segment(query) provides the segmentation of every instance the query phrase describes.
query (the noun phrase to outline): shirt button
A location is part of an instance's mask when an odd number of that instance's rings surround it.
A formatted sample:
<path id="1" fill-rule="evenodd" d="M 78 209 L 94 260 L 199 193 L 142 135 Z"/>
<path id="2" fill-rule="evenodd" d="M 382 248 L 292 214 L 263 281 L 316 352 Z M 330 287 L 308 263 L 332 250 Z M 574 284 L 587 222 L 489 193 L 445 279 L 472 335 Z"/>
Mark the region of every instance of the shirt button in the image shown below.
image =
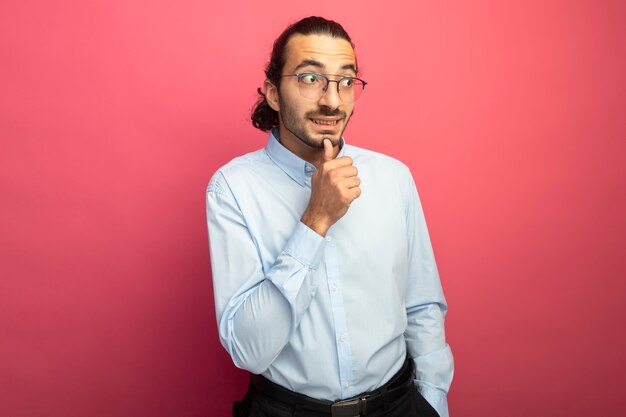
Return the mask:
<path id="1" fill-rule="evenodd" d="M 348 382 L 345 382 L 344 387 L 344 388 L 348 389 L 346 388 L 350 388 L 348 387 L 350 386 Z"/>
<path id="2" fill-rule="evenodd" d="M 326 241 L 330 242 L 332 240 L 331 236 L 327 236 L 325 237 Z"/>
<path id="3" fill-rule="evenodd" d="M 345 340 L 345 335 L 341 334 L 339 340 L 340 338 L 340 342 L 344 342 Z"/>
<path id="4" fill-rule="evenodd" d="M 332 286 L 332 290 L 335 291 L 337 291 L 338 286 L 335 282 Z"/>
<path id="5" fill-rule="evenodd" d="M 305 165 L 305 169 L 307 172 L 311 172 L 312 171 L 312 167 L 308 165 L 306 167 Z"/>

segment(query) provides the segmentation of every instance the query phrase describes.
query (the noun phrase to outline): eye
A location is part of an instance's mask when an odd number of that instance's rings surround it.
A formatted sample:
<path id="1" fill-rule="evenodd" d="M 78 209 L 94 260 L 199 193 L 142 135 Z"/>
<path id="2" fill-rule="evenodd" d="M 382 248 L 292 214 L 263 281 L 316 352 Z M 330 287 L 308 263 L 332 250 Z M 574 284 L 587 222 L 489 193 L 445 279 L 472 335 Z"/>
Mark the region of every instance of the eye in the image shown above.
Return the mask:
<path id="1" fill-rule="evenodd" d="M 300 78 L 299 76 L 299 81 L 304 84 L 308 85 L 312 85 L 321 82 L 321 77 L 319 74 L 311 73 L 307 73 L 305 74 L 301 74 Z"/>
<path id="2" fill-rule="evenodd" d="M 342 78 L 340 81 L 340 87 L 343 88 L 351 88 L 353 87 L 355 83 L 355 79 L 351 78 Z"/>

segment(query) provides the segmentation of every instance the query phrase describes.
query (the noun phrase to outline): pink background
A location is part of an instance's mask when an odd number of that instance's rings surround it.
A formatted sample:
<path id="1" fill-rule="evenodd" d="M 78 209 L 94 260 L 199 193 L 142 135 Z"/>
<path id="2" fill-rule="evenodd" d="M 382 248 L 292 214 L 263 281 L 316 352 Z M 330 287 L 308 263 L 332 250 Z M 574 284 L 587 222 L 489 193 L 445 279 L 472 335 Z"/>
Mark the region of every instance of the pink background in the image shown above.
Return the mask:
<path id="1" fill-rule="evenodd" d="M 318 1 L 314 2 L 108 1 L 9 1 L 0 4 L 0 416 L 226 416 L 245 389 L 247 374 L 235 368 L 218 342 L 213 305 L 203 194 L 211 174 L 234 156 L 262 147 L 267 137 L 247 122 L 273 40 L 287 24 L 308 14 L 319 14 L 339 20 L 354 37 L 367 88 L 345 137 L 349 143 L 396 156 L 410 166 L 421 193 L 450 310 L 446 330 L 456 358 L 456 375 L 449 397 L 451 416 L 606 416 L 624 413 L 626 366 L 625 308 L 626 242 L 625 2 L 621 1 Z"/>

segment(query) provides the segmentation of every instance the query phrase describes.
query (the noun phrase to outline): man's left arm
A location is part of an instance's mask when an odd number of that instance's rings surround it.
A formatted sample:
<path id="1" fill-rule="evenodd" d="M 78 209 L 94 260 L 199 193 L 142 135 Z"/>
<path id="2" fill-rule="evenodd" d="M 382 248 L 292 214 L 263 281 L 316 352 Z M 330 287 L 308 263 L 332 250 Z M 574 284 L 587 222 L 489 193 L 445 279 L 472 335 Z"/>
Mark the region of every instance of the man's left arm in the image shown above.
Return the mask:
<path id="1" fill-rule="evenodd" d="M 412 176 L 409 172 L 406 208 L 409 249 L 409 273 L 406 298 L 406 305 L 408 322 L 405 337 L 409 354 L 414 360 L 416 372 L 416 383 L 422 395 L 438 413 L 441 417 L 448 417 L 447 395 L 453 376 L 454 369 L 452 353 L 445 339 L 444 321 L 447 309 L 422 208 Z"/>

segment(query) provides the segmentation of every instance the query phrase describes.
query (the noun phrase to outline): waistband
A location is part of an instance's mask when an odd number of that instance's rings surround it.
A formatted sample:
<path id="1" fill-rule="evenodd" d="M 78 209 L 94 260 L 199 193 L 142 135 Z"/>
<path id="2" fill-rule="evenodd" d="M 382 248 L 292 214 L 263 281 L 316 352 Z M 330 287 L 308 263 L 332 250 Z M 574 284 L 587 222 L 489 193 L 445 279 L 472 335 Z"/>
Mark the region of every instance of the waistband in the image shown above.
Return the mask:
<path id="1" fill-rule="evenodd" d="M 309 411 L 324 415 L 335 417 L 351 417 L 364 416 L 375 411 L 388 407 L 406 393 L 414 385 L 413 362 L 408 356 L 402 367 L 387 383 L 373 391 L 360 394 L 348 399 L 335 401 L 319 400 L 294 392 L 274 383 L 260 375 L 251 374 L 251 384 L 255 391 L 273 400 L 304 411 Z"/>

